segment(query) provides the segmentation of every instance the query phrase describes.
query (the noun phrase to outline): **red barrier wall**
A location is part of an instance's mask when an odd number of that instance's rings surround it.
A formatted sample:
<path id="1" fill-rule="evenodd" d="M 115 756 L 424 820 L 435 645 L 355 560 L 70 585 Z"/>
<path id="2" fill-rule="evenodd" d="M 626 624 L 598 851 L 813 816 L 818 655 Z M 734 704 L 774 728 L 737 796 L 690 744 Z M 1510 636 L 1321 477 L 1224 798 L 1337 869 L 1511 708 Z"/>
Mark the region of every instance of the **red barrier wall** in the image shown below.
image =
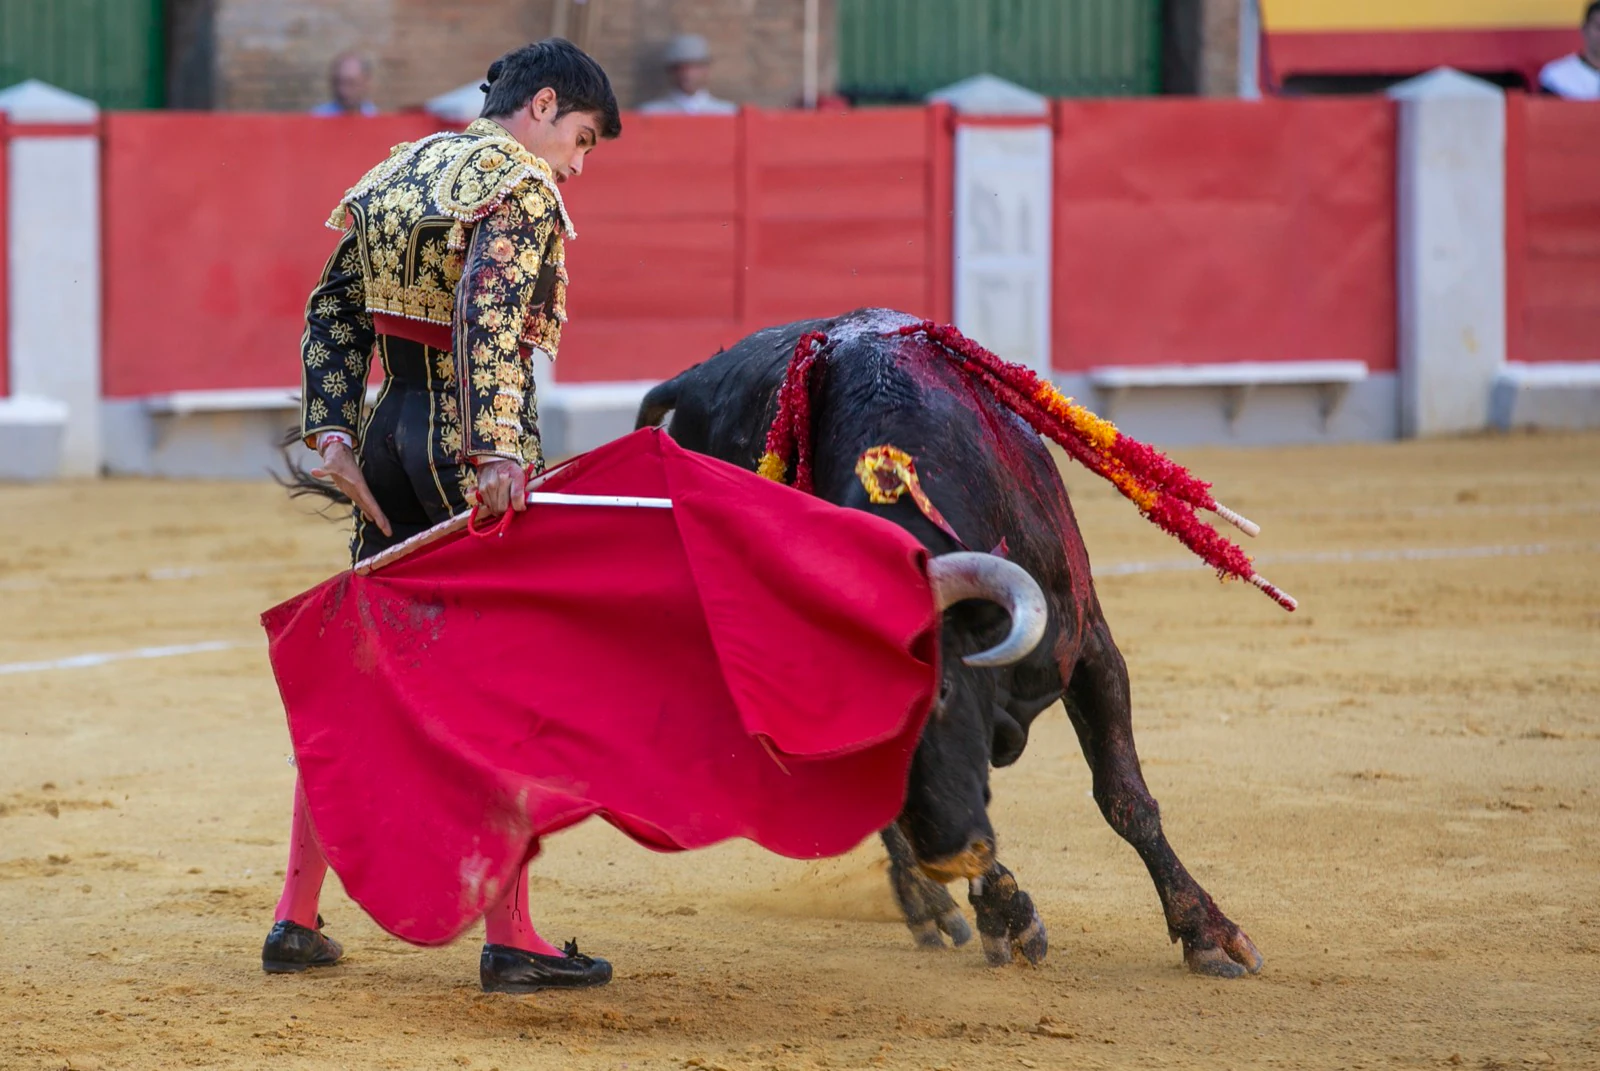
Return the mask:
<path id="1" fill-rule="evenodd" d="M 1600 197 L 1595 176 L 1600 173 L 1600 113 L 1593 105 L 1514 94 L 1508 98 L 1507 223 L 1509 357 L 1522 361 L 1600 361 Z"/>
<path id="2" fill-rule="evenodd" d="M 862 305 L 885 305 L 939 318 L 949 317 L 949 133 L 943 110 L 864 110 L 841 114 L 745 111 L 736 117 L 626 117 L 624 138 L 596 151 L 585 174 L 564 189 L 581 238 L 567 247 L 573 283 L 557 378 L 562 382 L 664 378 L 763 327 L 807 317 L 831 315 Z"/>
<path id="3" fill-rule="evenodd" d="M 104 391 L 111 398 L 178 390 L 285 386 L 299 382 L 298 345 L 307 297 L 337 239 L 322 223 L 345 190 L 393 144 L 429 133 L 437 125 L 422 115 L 367 119 L 322 119 L 283 115 L 135 112 L 106 114 L 103 164 L 105 345 L 103 361 Z"/>
<path id="4" fill-rule="evenodd" d="M 841 115 L 747 112 L 728 118 L 625 117 L 625 137 L 595 151 L 583 175 L 563 187 L 580 237 L 568 246 L 573 288 L 557 379 L 567 382 L 664 378 L 762 326 L 868 304 L 885 304 L 948 319 L 949 134 L 941 111 L 865 110 Z M 299 382 L 297 348 L 307 296 L 336 238 L 321 224 L 341 193 L 395 143 L 424 135 L 436 126 L 421 115 L 361 120 L 321 120 L 298 116 L 124 113 L 108 115 L 104 166 L 106 295 L 105 389 L 108 396 L 125 397 L 172 390 L 280 386 Z"/>
<path id="5" fill-rule="evenodd" d="M 1055 368 L 1075 372 L 1106 365 L 1343 359 L 1363 360 L 1374 373 L 1395 370 L 1395 112 L 1383 98 L 1243 102 L 1183 99 L 1057 103 L 1053 347 Z"/>

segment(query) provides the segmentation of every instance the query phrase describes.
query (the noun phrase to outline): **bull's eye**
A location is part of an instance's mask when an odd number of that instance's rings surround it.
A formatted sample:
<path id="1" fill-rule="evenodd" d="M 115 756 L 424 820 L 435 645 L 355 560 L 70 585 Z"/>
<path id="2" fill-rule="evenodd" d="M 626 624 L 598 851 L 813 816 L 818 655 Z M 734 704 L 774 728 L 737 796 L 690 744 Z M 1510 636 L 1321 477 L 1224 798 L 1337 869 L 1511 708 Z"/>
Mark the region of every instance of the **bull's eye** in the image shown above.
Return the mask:
<path id="1" fill-rule="evenodd" d="M 939 702 L 942 704 L 947 701 L 953 689 L 951 681 L 947 678 L 941 681 L 939 693 Z"/>

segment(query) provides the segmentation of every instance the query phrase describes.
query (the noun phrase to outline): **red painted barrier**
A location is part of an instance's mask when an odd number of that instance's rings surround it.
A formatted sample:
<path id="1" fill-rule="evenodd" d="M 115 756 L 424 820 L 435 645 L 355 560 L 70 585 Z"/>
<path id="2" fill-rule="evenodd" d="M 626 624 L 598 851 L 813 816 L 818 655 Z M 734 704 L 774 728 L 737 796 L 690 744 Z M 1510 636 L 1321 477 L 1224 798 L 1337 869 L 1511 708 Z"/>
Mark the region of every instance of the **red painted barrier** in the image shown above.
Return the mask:
<path id="1" fill-rule="evenodd" d="M 1381 97 L 1334 100 L 1241 102 L 1191 100 L 1060 102 L 1057 107 L 1053 340 L 1055 368 L 1081 372 L 1097 366 L 1330 359 L 1361 359 L 1376 373 L 1395 369 L 1395 116 L 1392 104 Z"/>
<path id="2" fill-rule="evenodd" d="M 942 110 L 885 109 L 833 114 L 745 111 L 734 117 L 628 116 L 622 140 L 597 150 L 584 174 L 564 187 L 581 238 L 567 247 L 573 282 L 557 377 L 562 382 L 664 378 L 759 328 L 806 317 L 832 315 L 861 305 L 886 305 L 940 318 L 949 316 L 949 133 Z"/>
<path id="3" fill-rule="evenodd" d="M 1517 95 L 1508 97 L 1507 204 L 1508 340 L 1511 359 L 1523 361 L 1594 361 L 1600 358 L 1600 200 L 1594 178 L 1600 168 L 1600 112 L 1589 104 Z"/>
<path id="4" fill-rule="evenodd" d="M 299 382 L 298 348 L 307 298 L 337 238 L 322 224 L 342 193 L 394 144 L 430 133 L 438 125 L 422 115 L 365 119 L 326 119 L 281 115 L 133 112 L 105 115 L 103 174 L 104 390 L 108 397 L 128 397 L 175 390 L 279 387 Z"/>
<path id="5" fill-rule="evenodd" d="M 865 110 L 844 114 L 746 112 L 732 118 L 626 117 L 624 138 L 598 148 L 581 176 L 563 187 L 580 237 L 567 248 L 573 287 L 557 377 L 562 383 L 667 377 L 763 325 L 878 303 L 948 319 L 949 132 L 937 110 Z M 301 116 L 125 113 L 108 115 L 105 144 L 105 390 L 113 398 L 175 390 L 281 386 L 299 382 L 297 350 L 306 298 L 336 238 L 321 225 L 340 194 L 395 143 L 427 134 L 436 125 L 421 115 L 325 121 Z"/>

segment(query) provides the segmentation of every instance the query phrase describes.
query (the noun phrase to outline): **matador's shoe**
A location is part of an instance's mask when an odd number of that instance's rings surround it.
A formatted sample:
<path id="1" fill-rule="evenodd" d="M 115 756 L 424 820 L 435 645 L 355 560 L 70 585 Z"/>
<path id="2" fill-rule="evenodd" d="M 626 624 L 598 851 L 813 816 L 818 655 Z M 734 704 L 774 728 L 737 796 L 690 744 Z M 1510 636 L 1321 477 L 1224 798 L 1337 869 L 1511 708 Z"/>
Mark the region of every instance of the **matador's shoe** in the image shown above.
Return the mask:
<path id="1" fill-rule="evenodd" d="M 333 965 L 342 957 L 343 951 L 341 944 L 321 933 L 322 918 L 318 916 L 318 929 L 313 930 L 288 920 L 277 921 L 269 932 L 262 949 L 262 967 L 266 973 L 299 973 L 309 968 Z"/>
<path id="2" fill-rule="evenodd" d="M 579 953 L 575 942 L 568 941 L 561 956 L 539 954 L 503 945 L 485 944 L 480 961 L 480 982 L 484 991 L 523 994 L 550 988 L 584 988 L 605 985 L 612 979 L 612 967 L 608 961 Z"/>

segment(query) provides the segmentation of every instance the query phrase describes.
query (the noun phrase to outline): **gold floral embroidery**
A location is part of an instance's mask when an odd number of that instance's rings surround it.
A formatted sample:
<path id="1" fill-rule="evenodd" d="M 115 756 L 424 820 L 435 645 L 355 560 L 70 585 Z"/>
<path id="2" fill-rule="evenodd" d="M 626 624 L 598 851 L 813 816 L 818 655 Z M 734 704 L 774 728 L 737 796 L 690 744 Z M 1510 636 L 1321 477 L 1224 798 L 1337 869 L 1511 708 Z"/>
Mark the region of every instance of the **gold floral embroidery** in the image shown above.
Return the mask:
<path id="1" fill-rule="evenodd" d="M 458 484 L 463 500 L 474 503 L 477 489 L 477 476 L 474 466 L 467 464 L 460 466 Z"/>
<path id="2" fill-rule="evenodd" d="M 302 433 L 308 435 L 325 427 L 353 431 L 361 415 L 361 398 L 374 340 L 371 317 L 366 311 L 358 244 L 355 235 L 347 234 L 329 257 L 321 280 L 306 303 L 306 329 L 302 336 Z"/>
<path id="3" fill-rule="evenodd" d="M 307 372 L 305 394 L 320 400 L 322 417 L 348 415 L 347 403 L 360 418 L 367 358 L 372 332 L 372 314 L 383 312 L 455 328 L 456 351 L 428 353 L 434 389 L 441 391 L 435 419 L 438 448 L 459 459 L 488 452 L 522 457 L 543 467 L 531 366 L 525 353 L 533 349 L 554 357 L 566 308 L 563 237 L 571 235 L 571 226 L 551 169 L 490 120 L 478 120 L 461 133 L 446 133 L 401 146 L 350 190 L 341 205 L 351 230 L 337 260 L 351 284 L 322 305 L 331 323 L 302 348 Z M 458 305 L 458 286 L 470 285 L 471 293 Z"/>

